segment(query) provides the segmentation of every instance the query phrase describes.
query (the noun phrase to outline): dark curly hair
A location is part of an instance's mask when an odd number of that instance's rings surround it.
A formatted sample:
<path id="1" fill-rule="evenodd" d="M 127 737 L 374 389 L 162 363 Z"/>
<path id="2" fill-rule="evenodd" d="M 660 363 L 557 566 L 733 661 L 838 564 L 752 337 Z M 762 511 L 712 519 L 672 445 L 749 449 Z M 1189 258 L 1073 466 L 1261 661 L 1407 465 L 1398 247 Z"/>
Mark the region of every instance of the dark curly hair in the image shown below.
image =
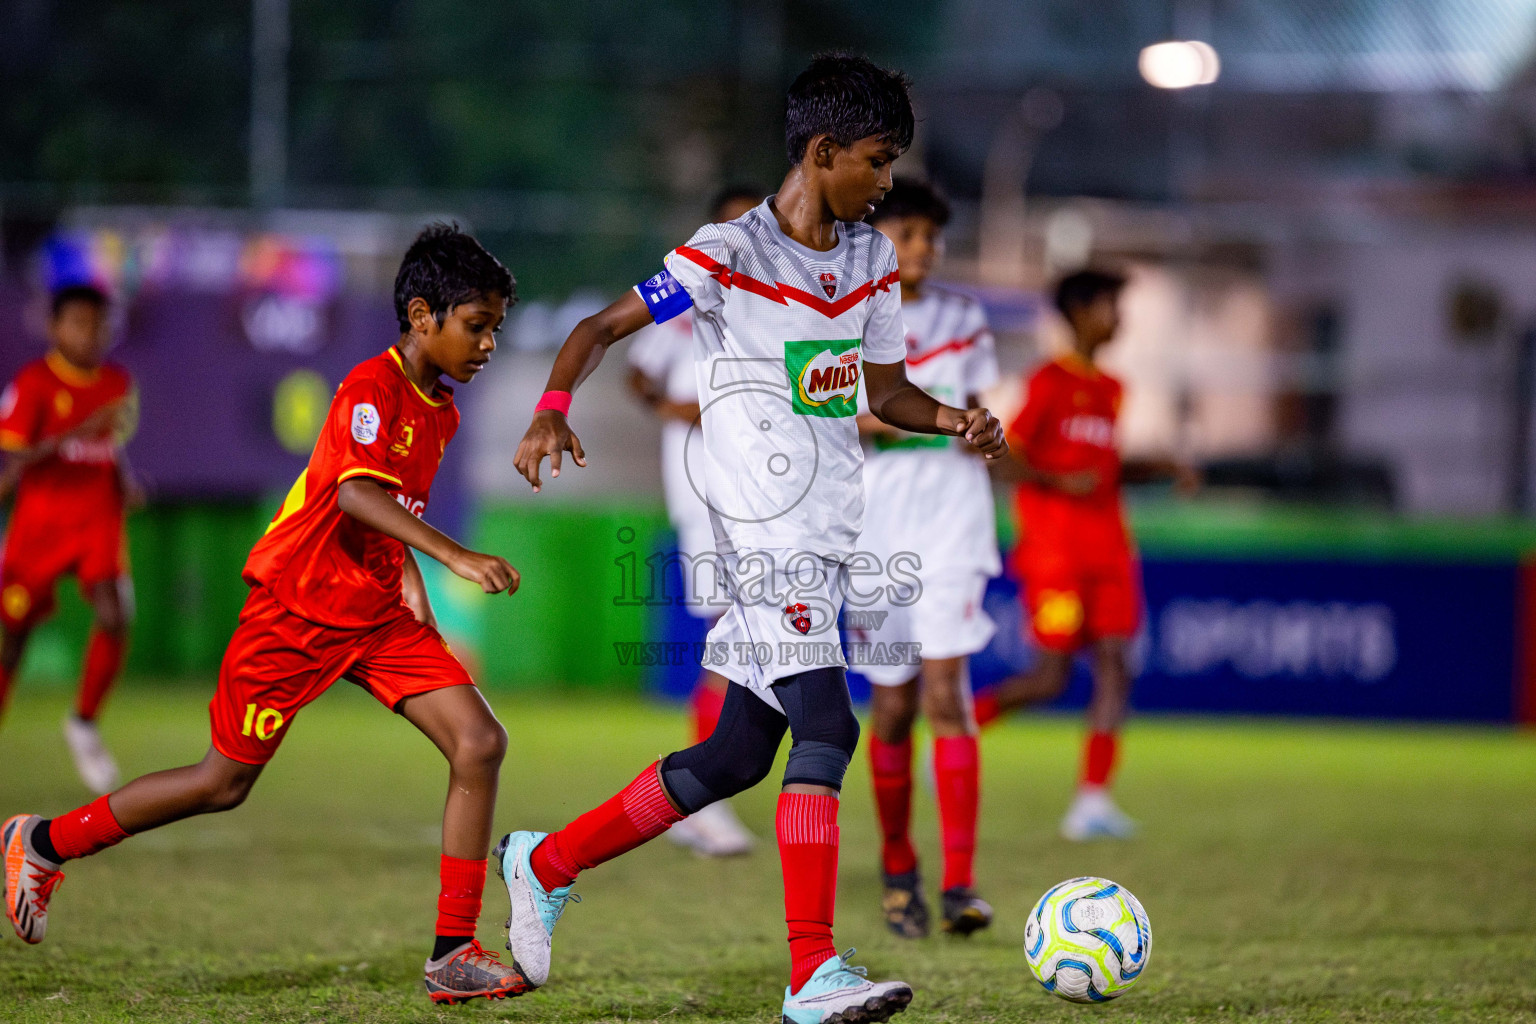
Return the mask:
<path id="1" fill-rule="evenodd" d="M 435 223 L 423 230 L 410 245 L 402 261 L 394 284 L 394 305 L 400 330 L 406 333 L 410 328 L 406 308 L 413 297 L 423 298 L 440 325 L 455 305 L 496 294 L 504 296 L 510 308 L 517 300 L 515 280 L 509 270 L 470 235 L 460 230 L 456 224 Z"/>
<path id="2" fill-rule="evenodd" d="M 1117 296 L 1127 283 L 1126 277 L 1118 273 L 1103 270 L 1087 269 L 1070 274 L 1060 280 L 1054 290 L 1054 303 L 1059 312 L 1070 320 L 1074 311 L 1089 306 L 1102 296 Z"/>
<path id="3" fill-rule="evenodd" d="M 86 283 L 76 283 L 57 289 L 51 297 L 51 316 L 56 319 L 64 308 L 71 303 L 80 302 L 89 304 L 101 311 L 109 306 L 109 298 L 104 290 L 94 285 Z"/>
<path id="4" fill-rule="evenodd" d="M 910 178 L 898 178 L 870 216 L 866 218 L 866 223 L 874 224 L 882 220 L 915 216 L 920 216 L 928 219 L 941 228 L 947 225 L 951 215 L 949 203 L 932 185 Z"/>
<path id="5" fill-rule="evenodd" d="M 909 95 L 910 79 L 901 72 L 884 69 L 863 57 L 845 51 L 819 54 L 789 87 L 786 103 L 786 145 L 790 162 L 797 165 L 803 160 L 808 143 L 815 135 L 826 134 L 843 147 L 865 137 L 879 136 L 904 152 L 911 144 L 916 125 Z"/>

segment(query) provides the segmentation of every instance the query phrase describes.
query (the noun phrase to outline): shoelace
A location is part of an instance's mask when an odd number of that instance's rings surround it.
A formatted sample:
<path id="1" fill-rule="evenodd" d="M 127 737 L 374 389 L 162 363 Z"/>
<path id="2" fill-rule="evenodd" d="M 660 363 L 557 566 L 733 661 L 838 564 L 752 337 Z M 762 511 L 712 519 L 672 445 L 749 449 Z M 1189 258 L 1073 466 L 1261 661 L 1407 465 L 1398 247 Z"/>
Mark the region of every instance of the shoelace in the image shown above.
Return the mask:
<path id="1" fill-rule="evenodd" d="M 469 964 L 475 961 L 489 961 L 498 966 L 502 966 L 499 960 L 499 953 L 485 950 L 476 939 L 452 958 L 449 963 L 462 960 Z"/>
<path id="2" fill-rule="evenodd" d="M 553 921 L 557 922 L 563 914 L 567 904 L 582 902 L 582 896 L 573 892 L 569 892 L 564 894 L 550 893 L 547 898 L 553 906 Z"/>
<path id="3" fill-rule="evenodd" d="M 32 902 L 35 913 L 40 914 L 45 913 L 51 896 L 65 878 L 62 871 L 34 871 L 31 875 L 31 880 L 38 884 L 32 895 Z"/>
<path id="4" fill-rule="evenodd" d="M 836 973 L 846 973 L 857 977 L 862 980 L 867 980 L 868 968 L 863 965 L 853 966 L 848 963 L 849 959 L 857 952 L 856 948 L 850 946 L 839 958 L 841 966 Z"/>

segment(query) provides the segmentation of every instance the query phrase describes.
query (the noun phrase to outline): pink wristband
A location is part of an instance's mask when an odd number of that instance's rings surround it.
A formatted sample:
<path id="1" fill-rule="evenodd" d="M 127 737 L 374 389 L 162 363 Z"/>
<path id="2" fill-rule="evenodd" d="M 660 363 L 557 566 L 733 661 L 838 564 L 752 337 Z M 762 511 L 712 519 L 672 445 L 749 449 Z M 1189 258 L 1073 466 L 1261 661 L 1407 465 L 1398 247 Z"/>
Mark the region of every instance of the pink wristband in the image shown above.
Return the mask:
<path id="1" fill-rule="evenodd" d="M 572 399 L 572 395 L 568 391 L 545 391 L 534 409 L 535 413 L 548 409 L 557 411 L 564 415 L 568 415 Z"/>

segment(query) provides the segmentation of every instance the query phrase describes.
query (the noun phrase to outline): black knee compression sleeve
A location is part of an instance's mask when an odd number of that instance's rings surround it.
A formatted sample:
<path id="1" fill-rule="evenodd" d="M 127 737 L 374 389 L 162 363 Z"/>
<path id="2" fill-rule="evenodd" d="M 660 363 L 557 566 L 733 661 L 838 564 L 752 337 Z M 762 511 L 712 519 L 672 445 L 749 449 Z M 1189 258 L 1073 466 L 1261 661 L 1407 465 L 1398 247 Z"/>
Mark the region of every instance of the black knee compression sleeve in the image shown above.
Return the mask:
<path id="1" fill-rule="evenodd" d="M 721 714 L 714 732 L 701 743 L 669 755 L 662 761 L 661 773 L 667 792 L 682 811 L 691 814 L 714 802 L 733 796 L 761 782 L 770 770 L 788 723 L 784 716 L 739 684 L 731 684 L 728 688 Z"/>
<path id="2" fill-rule="evenodd" d="M 794 783 L 824 786 L 840 791 L 844 776 L 857 745 L 860 729 L 853 712 L 845 675 L 842 668 L 825 667 L 798 674 L 775 682 L 773 690 L 785 712 L 793 740 L 783 781 L 786 785 Z"/>

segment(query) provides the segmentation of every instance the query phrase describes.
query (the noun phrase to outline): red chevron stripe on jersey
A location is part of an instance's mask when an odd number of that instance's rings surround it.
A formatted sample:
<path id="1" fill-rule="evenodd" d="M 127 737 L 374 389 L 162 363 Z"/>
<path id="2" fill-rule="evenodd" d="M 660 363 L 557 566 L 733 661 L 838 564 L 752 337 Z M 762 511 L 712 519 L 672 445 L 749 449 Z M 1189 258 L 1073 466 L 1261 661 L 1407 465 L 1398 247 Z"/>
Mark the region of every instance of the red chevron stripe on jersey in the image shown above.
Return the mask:
<path id="1" fill-rule="evenodd" d="M 886 291 L 899 280 L 899 271 L 893 271 L 880 279 L 868 281 L 838 300 L 829 301 L 804 290 L 779 282 L 769 284 L 732 270 L 697 249 L 684 245 L 674 251 L 704 268 L 725 286 L 738 288 L 787 306 L 787 300 L 792 299 L 829 318 L 837 318 L 877 291 Z"/>
<path id="2" fill-rule="evenodd" d="M 953 339 L 921 355 L 909 355 L 905 361 L 910 366 L 920 365 L 944 353 L 963 351 L 972 347 L 984 331 L 979 331 L 969 337 Z"/>

